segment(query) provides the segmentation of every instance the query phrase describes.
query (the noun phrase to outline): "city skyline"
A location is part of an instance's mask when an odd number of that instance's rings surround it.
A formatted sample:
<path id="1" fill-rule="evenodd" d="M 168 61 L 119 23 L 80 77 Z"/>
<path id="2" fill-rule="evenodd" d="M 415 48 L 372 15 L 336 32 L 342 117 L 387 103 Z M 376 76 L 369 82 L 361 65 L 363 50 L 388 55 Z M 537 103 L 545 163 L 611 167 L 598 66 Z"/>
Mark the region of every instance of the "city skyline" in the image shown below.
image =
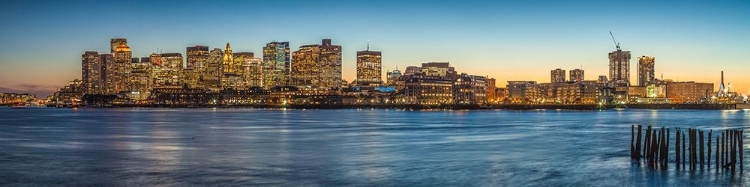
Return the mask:
<path id="1" fill-rule="evenodd" d="M 179 53 L 186 57 L 186 47 L 199 45 L 222 49 L 226 43 L 231 43 L 234 52 L 253 52 L 257 58 L 267 43 L 274 41 L 288 41 L 290 50 L 297 51 L 301 45 L 320 44 L 320 39 L 329 38 L 342 47 L 342 79 L 352 82 L 356 76 L 356 52 L 368 49 L 368 41 L 371 50 L 382 52 L 382 76 L 397 67 L 403 72 L 407 66 L 416 66 L 425 62 L 449 62 L 461 72 L 495 78 L 500 88 L 507 81 L 535 80 L 542 82 L 549 79 L 549 70 L 559 68 L 568 71 L 581 68 L 586 72 L 586 80 L 593 80 L 600 75 L 609 75 L 607 53 L 616 50 L 608 32 L 612 31 L 624 51 L 631 51 L 630 70 L 630 85 L 637 85 L 637 56 L 652 56 L 656 58 L 656 76 L 681 81 L 720 82 L 719 72 L 725 70 L 727 80 L 739 93 L 748 93 L 750 83 L 744 71 L 750 67 L 746 62 L 748 46 L 743 46 L 741 41 L 749 41 L 750 26 L 740 23 L 748 17 L 748 2 L 703 4 L 692 2 L 678 4 L 635 2 L 630 4 L 593 2 L 580 2 L 543 7 L 548 13 L 533 9 L 535 2 L 497 2 L 466 4 L 439 1 L 423 7 L 414 2 L 398 3 L 387 1 L 377 5 L 353 2 L 337 1 L 315 4 L 310 2 L 254 3 L 233 2 L 225 4 L 198 2 L 149 2 L 113 8 L 124 13 L 101 19 L 106 12 L 98 9 L 110 2 L 73 3 L 55 7 L 56 2 L 38 2 L 39 6 L 14 1 L 4 8 L 2 24 L 13 26 L 0 33 L 3 42 L 0 46 L 0 91 L 30 91 L 43 97 L 81 75 L 81 54 L 87 51 L 107 52 L 110 47 L 104 43 L 112 38 L 127 38 L 133 57 L 146 57 L 153 53 Z M 334 17 L 317 14 L 304 18 L 297 18 L 307 12 L 304 7 L 340 9 L 355 16 Z M 273 28 L 263 26 L 275 22 L 261 19 L 269 13 L 265 8 L 276 6 L 290 13 L 281 15 L 279 20 L 290 22 Z M 611 7 L 618 11 L 632 13 L 627 15 L 609 15 L 602 9 Z M 123 19 L 122 25 L 109 27 L 104 20 Z M 673 9 L 670 15 L 653 13 L 664 6 Z M 393 5 L 400 5 L 387 15 L 379 12 Z M 194 16 L 177 10 L 194 10 L 204 16 Z M 173 10 L 159 12 L 154 10 L 170 6 L 178 6 Z M 373 9 L 350 10 L 366 4 Z M 139 22 L 141 18 L 151 18 L 161 21 Z M 209 22 L 226 21 L 213 28 Z M 76 13 L 81 9 L 91 9 L 90 13 Z M 617 23 L 606 23 L 613 18 L 622 19 Z M 247 23 L 247 26 L 229 27 L 237 23 Z M 582 13 L 571 13 L 571 9 L 580 9 Z M 317 24 L 309 22 L 321 17 Z M 498 13 L 494 9 L 506 10 Z"/>

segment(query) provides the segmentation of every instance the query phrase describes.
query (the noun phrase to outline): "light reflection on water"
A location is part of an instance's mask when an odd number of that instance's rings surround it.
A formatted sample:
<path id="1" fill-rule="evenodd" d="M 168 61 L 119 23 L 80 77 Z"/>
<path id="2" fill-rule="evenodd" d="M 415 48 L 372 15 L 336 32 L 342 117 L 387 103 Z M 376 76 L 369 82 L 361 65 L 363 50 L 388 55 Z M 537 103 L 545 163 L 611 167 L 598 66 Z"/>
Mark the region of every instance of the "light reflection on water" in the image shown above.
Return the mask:
<path id="1" fill-rule="evenodd" d="M 671 127 L 697 127 L 716 131 L 728 128 L 744 128 L 750 125 L 750 111 L 646 110 L 576 111 L 545 110 L 523 111 L 471 111 L 331 110 L 192 109 L 40 109 L 18 110 L 0 107 L 0 167 L 0 184 L 17 185 L 127 186 L 158 185 L 174 186 L 209 185 L 360 186 L 559 186 L 684 186 L 688 185 L 705 186 L 747 185 L 748 173 L 734 174 L 712 170 L 690 172 L 675 170 L 672 164 L 667 171 L 650 170 L 631 161 L 628 153 L 631 125 L 653 125 Z"/>

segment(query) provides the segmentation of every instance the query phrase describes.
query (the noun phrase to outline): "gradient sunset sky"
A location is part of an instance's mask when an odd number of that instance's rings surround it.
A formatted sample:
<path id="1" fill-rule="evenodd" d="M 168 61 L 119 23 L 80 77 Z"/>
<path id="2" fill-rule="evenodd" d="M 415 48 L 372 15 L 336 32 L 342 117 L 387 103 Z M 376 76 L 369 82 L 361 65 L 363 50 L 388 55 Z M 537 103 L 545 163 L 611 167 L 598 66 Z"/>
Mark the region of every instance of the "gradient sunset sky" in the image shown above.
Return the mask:
<path id="1" fill-rule="evenodd" d="M 207 45 L 211 48 L 223 48 L 228 41 L 235 52 L 253 52 L 258 56 L 262 56 L 262 47 L 270 41 L 289 41 L 293 51 L 306 44 L 318 44 L 322 38 L 329 38 L 336 44 L 343 46 L 343 78 L 351 82 L 355 76 L 355 52 L 366 48 L 368 39 L 372 50 L 380 50 L 383 54 L 383 73 L 397 67 L 402 70 L 407 66 L 433 61 L 448 61 L 460 72 L 497 78 L 498 87 L 504 87 L 508 80 L 534 80 L 548 83 L 551 69 L 560 68 L 568 70 L 583 67 L 586 79 L 594 80 L 600 75 L 607 75 L 608 63 L 607 53 L 616 49 L 608 31 L 612 31 L 624 50 L 632 51 L 631 82 L 637 84 L 637 56 L 655 55 L 657 76 L 678 81 L 712 82 L 718 87 L 720 71 L 725 70 L 726 80 L 739 92 L 747 94 L 750 90 L 750 0 L 714 1 L 535 1 L 393 1 L 173 1 L 155 0 L 137 1 L 12 1 L 3 1 L 0 15 L 0 91 L 31 91 L 43 96 L 81 76 L 81 54 L 89 49 L 108 54 L 110 37 L 126 37 L 135 57 L 143 57 L 158 51 L 184 53 L 187 46 Z"/>

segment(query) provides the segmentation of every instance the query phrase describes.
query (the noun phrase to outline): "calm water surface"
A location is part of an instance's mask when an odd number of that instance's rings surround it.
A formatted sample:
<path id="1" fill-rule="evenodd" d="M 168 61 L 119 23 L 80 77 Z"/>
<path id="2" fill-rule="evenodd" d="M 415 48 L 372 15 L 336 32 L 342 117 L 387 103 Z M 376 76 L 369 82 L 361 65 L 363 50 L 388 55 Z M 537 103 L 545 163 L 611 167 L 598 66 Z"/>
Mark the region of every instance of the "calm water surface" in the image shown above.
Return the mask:
<path id="1" fill-rule="evenodd" d="M 542 110 L 538 111 L 437 111 L 359 110 L 282 110 L 236 109 L 21 109 L 0 108 L 0 186 L 30 186 L 49 185 L 72 186 L 190 186 L 222 185 L 263 186 L 647 186 L 706 186 L 749 186 L 750 171 L 733 175 L 728 172 L 701 171 L 692 172 L 675 170 L 672 164 L 668 171 L 653 171 L 633 163 L 629 157 L 630 126 L 639 124 L 672 127 L 697 127 L 705 129 L 746 128 L 750 125 L 750 111 L 647 110 L 571 111 Z"/>

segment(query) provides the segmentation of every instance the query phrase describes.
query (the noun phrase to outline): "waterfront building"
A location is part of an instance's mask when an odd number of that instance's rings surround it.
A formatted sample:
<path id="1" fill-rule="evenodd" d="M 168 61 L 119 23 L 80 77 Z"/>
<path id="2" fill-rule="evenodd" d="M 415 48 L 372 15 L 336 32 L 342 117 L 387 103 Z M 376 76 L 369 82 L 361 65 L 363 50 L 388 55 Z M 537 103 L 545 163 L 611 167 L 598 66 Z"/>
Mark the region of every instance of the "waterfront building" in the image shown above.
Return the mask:
<path id="1" fill-rule="evenodd" d="M 609 62 L 609 79 L 614 83 L 620 85 L 626 86 L 626 87 L 630 85 L 630 76 L 629 65 L 631 58 L 631 51 L 623 51 L 618 47 L 616 51 L 613 51 L 608 54 Z"/>
<path id="2" fill-rule="evenodd" d="M 452 80 L 439 77 L 415 75 L 416 76 L 403 76 L 399 79 L 404 79 L 404 93 L 397 103 L 402 104 L 415 104 L 425 106 L 432 106 L 453 104 L 453 85 Z"/>
<path id="3" fill-rule="evenodd" d="M 566 79 L 565 70 L 563 70 L 559 68 L 556 69 L 552 70 L 551 71 L 551 83 L 558 83 L 565 82 Z"/>
<path id="4" fill-rule="evenodd" d="M 200 80 L 200 73 L 198 70 L 194 69 L 184 69 L 180 71 L 181 75 L 180 74 L 181 80 L 181 85 L 186 85 L 191 88 L 204 88 L 201 81 Z"/>
<path id="5" fill-rule="evenodd" d="M 579 82 L 585 80 L 584 77 L 584 70 L 580 69 L 574 69 L 569 72 L 570 76 L 570 80 L 568 81 L 575 82 Z"/>
<path id="6" fill-rule="evenodd" d="M 666 94 L 669 99 L 674 103 L 699 103 L 708 102 L 714 92 L 714 83 L 699 83 L 692 81 L 687 82 L 675 82 L 667 83 L 667 87 Z"/>
<path id="7" fill-rule="evenodd" d="M 181 53 L 163 53 L 161 54 L 154 54 L 150 55 L 152 66 L 151 76 L 153 79 L 152 86 L 153 88 L 176 87 L 181 87 L 183 82 L 183 78 L 182 69 L 183 59 Z"/>
<path id="8" fill-rule="evenodd" d="M 209 54 L 209 47 L 207 46 L 195 45 L 197 46 L 187 47 L 186 50 L 186 69 L 193 69 L 200 72 L 204 67 Z"/>
<path id="9" fill-rule="evenodd" d="M 387 72 L 387 80 L 386 85 L 390 86 L 394 86 L 395 85 L 395 81 L 402 75 L 401 71 L 397 69 L 394 70 L 389 72 Z"/>
<path id="10" fill-rule="evenodd" d="M 536 81 L 508 81 L 507 87 L 507 101 L 512 104 L 526 104 L 538 102 L 537 98 L 539 98 L 539 92 L 538 87 Z"/>
<path id="11" fill-rule="evenodd" d="M 496 85 L 496 79 L 492 78 L 487 78 L 486 81 L 487 84 L 486 89 L 487 102 L 490 103 L 495 103 L 497 102 Z"/>
<path id="12" fill-rule="evenodd" d="M 289 42 L 269 42 L 263 49 L 263 60 L 262 64 L 263 68 L 263 84 L 264 88 L 269 89 L 274 86 L 285 85 L 289 84 L 290 74 L 290 69 L 291 63 Z"/>
<path id="13" fill-rule="evenodd" d="M 330 39 L 323 39 L 322 44 L 306 45 L 301 46 L 300 49 L 292 53 L 293 59 L 291 74 L 292 84 L 296 86 L 307 86 L 331 88 L 341 87 L 342 83 L 341 74 L 341 46 L 336 45 L 332 45 Z"/>
<path id="14" fill-rule="evenodd" d="M 250 76 L 245 73 L 248 73 L 247 68 L 250 62 L 250 61 L 254 59 L 254 53 L 250 52 L 237 52 L 232 54 L 234 63 L 232 63 L 234 71 L 235 74 L 227 74 L 224 76 L 230 76 L 235 75 L 240 77 L 241 81 L 237 83 L 236 84 L 238 88 L 241 87 L 247 87 L 249 83 L 247 78 Z"/>
<path id="15" fill-rule="evenodd" d="M 495 94 L 496 102 L 499 103 L 505 103 L 506 100 L 508 96 L 508 90 L 505 88 L 496 88 L 495 90 Z"/>
<path id="16" fill-rule="evenodd" d="M 85 94 L 101 94 L 103 90 L 103 84 L 101 72 L 102 72 L 102 66 L 101 59 L 97 51 L 86 51 L 82 56 L 82 86 Z"/>
<path id="17" fill-rule="evenodd" d="M 153 104 L 156 106 L 187 107 L 193 107 L 208 106 L 218 104 L 220 98 L 218 93 L 213 93 L 206 89 L 200 88 L 176 87 L 172 88 L 154 88 L 150 96 L 150 100 L 153 100 Z"/>
<path id="18" fill-rule="evenodd" d="M 485 76 L 470 75 L 463 73 L 460 76 L 459 74 L 457 78 L 453 83 L 453 103 L 460 105 L 482 105 L 487 103 L 487 84 Z"/>
<path id="19" fill-rule="evenodd" d="M 356 56 L 356 81 L 358 85 L 371 85 L 376 86 L 382 84 L 382 55 L 380 51 L 369 51 L 369 43 L 367 50 L 363 51 L 357 51 Z"/>
<path id="20" fill-rule="evenodd" d="M 638 58 L 638 85 L 641 86 L 646 86 L 655 82 L 655 58 L 652 56 L 642 56 Z"/>

